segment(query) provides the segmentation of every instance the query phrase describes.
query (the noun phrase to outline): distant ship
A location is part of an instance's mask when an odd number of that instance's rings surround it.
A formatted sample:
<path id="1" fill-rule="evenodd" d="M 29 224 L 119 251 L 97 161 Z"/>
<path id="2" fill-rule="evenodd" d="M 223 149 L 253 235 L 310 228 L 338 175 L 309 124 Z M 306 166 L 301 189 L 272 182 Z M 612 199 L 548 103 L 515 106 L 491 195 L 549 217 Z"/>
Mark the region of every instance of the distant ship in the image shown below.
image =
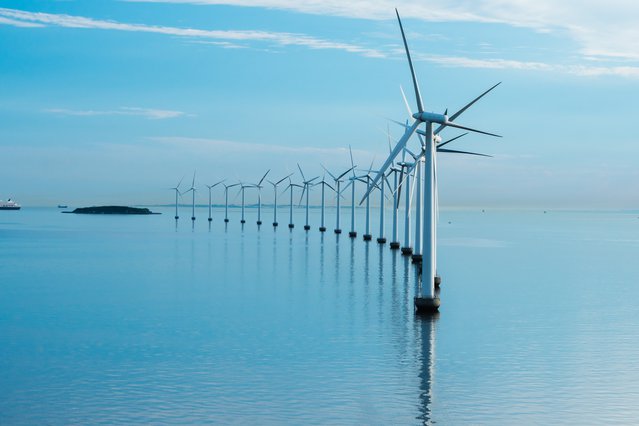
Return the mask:
<path id="1" fill-rule="evenodd" d="M 57 207 L 60 208 L 68 208 L 68 205 L 59 204 Z"/>
<path id="2" fill-rule="evenodd" d="M 9 199 L 5 202 L 1 200 L 0 201 L 0 210 L 18 210 L 22 207 L 17 203 L 15 202 L 10 199 Z"/>

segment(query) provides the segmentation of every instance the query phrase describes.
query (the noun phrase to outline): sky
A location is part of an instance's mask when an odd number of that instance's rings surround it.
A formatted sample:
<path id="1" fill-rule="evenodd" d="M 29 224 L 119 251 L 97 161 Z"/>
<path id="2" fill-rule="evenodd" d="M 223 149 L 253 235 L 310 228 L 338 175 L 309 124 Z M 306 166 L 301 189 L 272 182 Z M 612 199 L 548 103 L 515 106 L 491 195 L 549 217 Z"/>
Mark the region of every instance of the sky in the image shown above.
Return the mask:
<path id="1" fill-rule="evenodd" d="M 394 7 L 402 16 L 426 110 L 452 113 L 498 81 L 501 85 L 457 119 L 458 123 L 503 135 L 501 139 L 469 134 L 448 147 L 490 154 L 490 158 L 439 153 L 438 162 L 441 207 L 639 209 L 639 149 L 635 127 L 639 113 L 639 3 L 627 0 L 557 2 L 552 0 L 408 1 L 175 0 L 27 1 L 2 0 L 0 6 L 0 199 L 12 197 L 24 205 L 169 204 L 174 199 L 170 189 L 183 178 L 182 188 L 188 189 L 195 171 L 198 196 L 205 197 L 205 185 L 221 180 L 255 182 L 270 168 L 269 178 L 278 179 L 297 170 L 298 162 L 307 176 L 323 175 L 321 164 L 338 173 L 350 167 L 348 147 L 352 146 L 355 163 L 363 169 L 382 164 L 389 146 L 402 136 L 403 129 L 388 119 L 404 121 L 408 115 L 399 87 L 403 85 L 412 111 L 417 110 Z M 445 141 L 461 133 L 447 128 L 441 135 Z M 273 193 L 266 187 L 263 199 L 268 203 Z M 419 142 L 411 140 L 408 147 L 416 149 Z M 213 194 L 221 202 L 222 190 Z"/>

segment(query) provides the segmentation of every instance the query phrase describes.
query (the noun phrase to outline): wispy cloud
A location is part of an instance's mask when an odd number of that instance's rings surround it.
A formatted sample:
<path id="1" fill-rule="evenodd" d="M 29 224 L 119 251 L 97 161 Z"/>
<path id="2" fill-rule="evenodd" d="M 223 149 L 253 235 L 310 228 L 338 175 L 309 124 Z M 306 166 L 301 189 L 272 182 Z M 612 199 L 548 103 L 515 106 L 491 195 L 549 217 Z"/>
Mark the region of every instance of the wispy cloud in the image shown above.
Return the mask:
<path id="1" fill-rule="evenodd" d="M 45 112 L 67 116 L 111 116 L 115 115 L 122 116 L 139 116 L 147 119 L 158 120 L 175 118 L 187 115 L 185 112 L 170 110 L 153 109 L 134 107 L 121 107 L 116 110 L 75 110 L 60 108 L 54 108 L 46 109 Z"/>
<path id="2" fill-rule="evenodd" d="M 0 17 L 0 25 L 9 25 L 17 27 L 26 28 L 31 28 L 44 27 L 44 25 L 37 23 L 22 21 L 12 19 L 1 16 Z"/>
<path id="3" fill-rule="evenodd" d="M 639 14 L 639 2 L 626 0 L 582 0 L 578 2 L 547 0 L 519 0 L 515 1 L 493 0 L 442 0 L 435 2 L 419 2 L 403 0 L 369 0 L 365 2 L 336 0 L 309 1 L 287 0 L 123 0 L 133 2 L 147 2 L 210 5 L 227 5 L 249 7 L 258 7 L 288 10 L 309 14 L 328 15 L 362 19 L 385 20 L 392 16 L 392 9 L 398 7 L 404 18 L 412 18 L 433 22 L 472 22 L 497 23 L 530 28 L 540 32 L 564 32 L 581 45 L 581 53 L 585 55 L 595 55 L 613 58 L 624 58 L 639 59 L 639 44 L 635 43 L 639 36 L 639 28 L 636 24 L 636 18 Z"/>
<path id="4" fill-rule="evenodd" d="M 283 46 L 301 46 L 313 49 L 320 49 L 339 50 L 362 55 L 368 57 L 385 57 L 381 51 L 364 47 L 354 44 L 327 40 L 310 36 L 305 34 L 251 30 L 208 30 L 139 24 L 120 23 L 115 21 L 99 20 L 85 17 L 62 14 L 54 14 L 24 11 L 12 9 L 0 8 L 0 16 L 9 20 L 6 24 L 13 22 L 30 23 L 47 26 L 57 26 L 71 28 L 96 29 L 152 33 L 199 39 L 220 40 L 228 42 L 245 42 L 252 41 L 268 43 Z M 226 44 L 222 47 L 231 47 L 233 44 Z"/>

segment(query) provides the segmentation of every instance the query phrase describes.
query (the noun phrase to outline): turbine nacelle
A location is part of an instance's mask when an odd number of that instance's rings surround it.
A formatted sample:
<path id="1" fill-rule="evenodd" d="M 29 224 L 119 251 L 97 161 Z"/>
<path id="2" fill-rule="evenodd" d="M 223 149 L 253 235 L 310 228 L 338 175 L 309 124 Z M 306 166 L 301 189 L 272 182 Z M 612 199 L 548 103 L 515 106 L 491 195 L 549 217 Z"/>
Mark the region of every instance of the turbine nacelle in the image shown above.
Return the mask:
<path id="1" fill-rule="evenodd" d="M 448 116 L 445 114 L 441 114 L 429 112 L 417 112 L 412 115 L 413 119 L 423 122 L 428 122 L 440 124 L 448 124 Z"/>

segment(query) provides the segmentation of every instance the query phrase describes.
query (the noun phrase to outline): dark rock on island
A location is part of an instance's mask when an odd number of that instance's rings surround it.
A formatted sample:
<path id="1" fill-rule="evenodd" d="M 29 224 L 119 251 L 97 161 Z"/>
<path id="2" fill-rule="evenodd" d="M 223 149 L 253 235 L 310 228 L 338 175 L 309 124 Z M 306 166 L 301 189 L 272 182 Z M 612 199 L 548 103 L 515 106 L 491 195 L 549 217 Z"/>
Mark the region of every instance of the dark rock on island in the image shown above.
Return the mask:
<path id="1" fill-rule="evenodd" d="M 124 206 L 95 206 L 91 207 L 77 208 L 72 211 L 66 211 L 62 213 L 87 214 L 112 214 L 135 215 L 139 215 L 162 214 L 152 212 L 147 208 L 139 208 Z"/>

